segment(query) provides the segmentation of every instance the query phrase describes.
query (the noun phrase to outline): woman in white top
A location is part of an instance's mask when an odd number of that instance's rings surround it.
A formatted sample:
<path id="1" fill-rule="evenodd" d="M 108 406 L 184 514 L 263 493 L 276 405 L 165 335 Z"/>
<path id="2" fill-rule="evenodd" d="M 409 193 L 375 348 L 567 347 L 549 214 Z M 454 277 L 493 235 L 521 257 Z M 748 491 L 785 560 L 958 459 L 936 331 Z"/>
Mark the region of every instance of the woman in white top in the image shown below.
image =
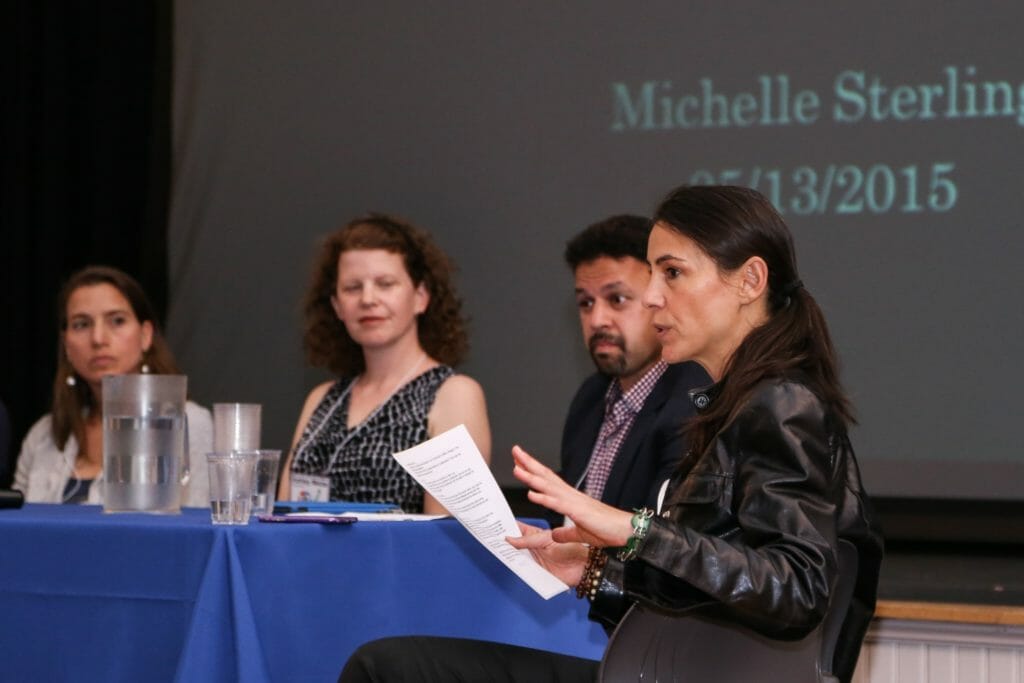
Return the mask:
<path id="1" fill-rule="evenodd" d="M 112 267 L 89 266 L 73 274 L 61 291 L 58 301 L 59 323 L 57 373 L 54 381 L 52 410 L 35 423 L 24 440 L 16 466 L 15 487 L 23 492 L 28 502 L 102 503 L 103 447 L 102 410 L 102 377 L 110 375 L 133 373 L 178 374 L 177 366 L 158 328 L 152 307 L 138 283 L 130 276 Z M 208 410 L 190 402 L 185 406 L 188 420 L 191 478 L 182 493 L 182 505 L 206 508 L 209 504 L 205 454 L 212 448 L 212 419 Z"/>

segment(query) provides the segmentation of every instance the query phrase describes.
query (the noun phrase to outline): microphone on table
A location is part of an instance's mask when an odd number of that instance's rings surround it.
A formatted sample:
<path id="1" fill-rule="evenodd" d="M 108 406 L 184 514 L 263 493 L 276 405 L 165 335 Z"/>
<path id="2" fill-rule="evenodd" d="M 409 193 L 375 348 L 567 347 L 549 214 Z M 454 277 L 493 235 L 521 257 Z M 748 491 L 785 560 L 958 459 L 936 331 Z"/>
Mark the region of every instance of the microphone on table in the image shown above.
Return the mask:
<path id="1" fill-rule="evenodd" d="M 18 490 L 8 490 L 0 489 L 0 509 L 16 509 L 21 508 L 24 502 L 24 496 L 22 492 Z"/>

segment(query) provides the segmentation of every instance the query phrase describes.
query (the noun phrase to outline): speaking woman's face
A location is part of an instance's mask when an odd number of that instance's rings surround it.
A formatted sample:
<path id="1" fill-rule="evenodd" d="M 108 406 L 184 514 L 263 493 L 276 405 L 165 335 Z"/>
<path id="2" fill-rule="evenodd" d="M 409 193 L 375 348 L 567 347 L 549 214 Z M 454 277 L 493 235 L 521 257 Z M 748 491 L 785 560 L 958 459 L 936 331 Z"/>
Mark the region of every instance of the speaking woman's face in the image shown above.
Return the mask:
<path id="1" fill-rule="evenodd" d="M 88 383 L 98 395 L 103 376 L 138 372 L 143 356 L 152 343 L 153 330 L 151 322 L 140 323 L 126 297 L 113 285 L 106 283 L 78 287 L 68 298 L 66 310 L 66 327 L 63 333 L 63 340 L 67 357 L 76 374 Z"/>
<path id="2" fill-rule="evenodd" d="M 651 267 L 651 278 L 644 295 L 644 303 L 653 310 L 652 322 L 662 346 L 662 359 L 670 363 L 692 360 L 700 363 L 714 380 L 720 380 L 725 366 L 732 354 L 752 328 L 762 321 L 750 315 L 750 293 L 744 282 L 744 268 L 725 273 L 697 243 L 662 223 L 656 223 L 648 240 L 648 261 Z"/>

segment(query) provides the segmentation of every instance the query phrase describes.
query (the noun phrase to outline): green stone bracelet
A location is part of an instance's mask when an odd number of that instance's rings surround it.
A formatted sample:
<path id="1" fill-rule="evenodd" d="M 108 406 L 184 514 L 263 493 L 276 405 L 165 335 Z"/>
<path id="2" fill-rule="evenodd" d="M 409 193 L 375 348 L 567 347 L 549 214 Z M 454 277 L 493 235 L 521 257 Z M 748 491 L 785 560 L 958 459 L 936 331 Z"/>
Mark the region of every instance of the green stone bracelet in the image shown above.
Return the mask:
<path id="1" fill-rule="evenodd" d="M 635 558 L 641 543 L 649 531 L 651 520 L 654 514 L 653 510 L 647 508 L 635 509 L 631 521 L 632 533 L 627 542 L 619 551 L 617 556 L 620 561 L 628 561 Z"/>

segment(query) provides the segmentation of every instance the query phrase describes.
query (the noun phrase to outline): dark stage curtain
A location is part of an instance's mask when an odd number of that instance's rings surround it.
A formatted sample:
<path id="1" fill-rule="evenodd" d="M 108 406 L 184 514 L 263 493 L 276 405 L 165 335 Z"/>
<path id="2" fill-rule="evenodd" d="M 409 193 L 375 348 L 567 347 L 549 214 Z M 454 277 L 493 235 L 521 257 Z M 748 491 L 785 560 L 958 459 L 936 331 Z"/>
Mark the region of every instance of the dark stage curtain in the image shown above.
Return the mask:
<path id="1" fill-rule="evenodd" d="M 47 0 L 16 0 L 0 6 L 0 22 L 4 33 L 2 132 L 0 195 L 0 274 L 4 304 L 0 352 L 0 398 L 7 406 L 12 422 L 11 461 L 16 457 L 24 432 L 49 408 L 55 364 L 56 335 L 55 298 L 60 285 L 71 272 L 87 264 L 100 263 L 116 266 L 137 277 L 162 315 L 167 305 L 166 221 L 169 185 L 172 1 L 62 2 Z M 8 485 L 15 465 L 0 463 L 0 488 Z"/>

